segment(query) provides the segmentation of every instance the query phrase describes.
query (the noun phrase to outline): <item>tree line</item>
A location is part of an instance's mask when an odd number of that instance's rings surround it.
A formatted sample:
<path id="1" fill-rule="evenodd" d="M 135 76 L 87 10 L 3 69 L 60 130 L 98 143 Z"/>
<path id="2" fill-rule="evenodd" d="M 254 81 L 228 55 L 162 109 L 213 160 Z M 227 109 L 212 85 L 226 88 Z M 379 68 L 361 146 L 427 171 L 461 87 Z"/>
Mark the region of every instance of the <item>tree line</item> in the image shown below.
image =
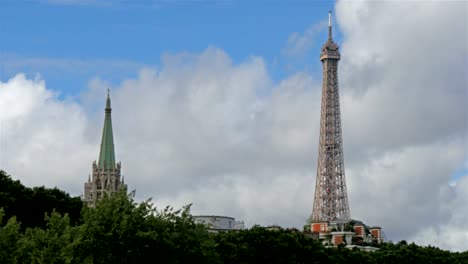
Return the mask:
<path id="1" fill-rule="evenodd" d="M 206 226 L 195 223 L 190 214 L 190 205 L 175 211 L 172 207 L 156 208 L 151 200 L 138 203 L 134 201 L 132 193 L 121 192 L 111 197 L 105 197 L 93 208 L 83 206 L 79 197 L 72 197 L 61 190 L 42 187 L 27 188 L 0 170 L 0 231 L 0 263 L 130 263 L 331 263 L 468 263 L 468 252 L 451 252 L 433 247 L 424 247 L 404 242 L 382 244 L 377 252 L 363 252 L 359 250 L 350 250 L 343 247 L 328 248 L 300 232 L 288 230 L 270 231 L 258 225 L 246 230 L 215 233 L 210 233 Z"/>

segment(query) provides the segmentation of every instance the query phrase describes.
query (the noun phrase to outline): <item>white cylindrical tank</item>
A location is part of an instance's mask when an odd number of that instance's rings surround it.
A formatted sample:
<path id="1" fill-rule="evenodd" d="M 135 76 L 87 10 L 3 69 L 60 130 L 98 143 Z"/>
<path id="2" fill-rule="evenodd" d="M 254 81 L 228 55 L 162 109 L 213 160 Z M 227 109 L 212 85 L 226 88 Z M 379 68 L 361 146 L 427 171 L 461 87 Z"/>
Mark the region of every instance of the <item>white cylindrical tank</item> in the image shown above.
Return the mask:
<path id="1" fill-rule="evenodd" d="M 240 222 L 235 220 L 235 218 L 226 216 L 206 215 L 198 215 L 193 217 L 196 223 L 208 225 L 209 229 L 216 230 L 234 230 L 243 229 L 243 222 L 241 226 Z"/>

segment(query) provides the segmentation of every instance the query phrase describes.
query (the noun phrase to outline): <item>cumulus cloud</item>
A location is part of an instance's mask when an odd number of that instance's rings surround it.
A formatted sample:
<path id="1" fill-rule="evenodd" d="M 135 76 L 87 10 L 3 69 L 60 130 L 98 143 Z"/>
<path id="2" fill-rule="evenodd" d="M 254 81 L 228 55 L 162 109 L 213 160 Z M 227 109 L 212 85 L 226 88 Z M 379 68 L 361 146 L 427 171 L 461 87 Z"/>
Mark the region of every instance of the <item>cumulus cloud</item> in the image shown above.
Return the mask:
<path id="1" fill-rule="evenodd" d="M 321 77 L 298 72 L 278 82 L 273 81 L 262 58 L 252 57 L 236 65 L 222 49 L 211 47 L 200 53 L 165 54 L 158 68 L 143 68 L 137 78 L 128 79 L 112 89 L 113 120 L 117 160 L 121 160 L 126 181 L 141 199 L 152 196 L 160 206 L 194 203 L 193 213 L 230 215 L 252 224 L 276 224 L 300 227 L 311 212 L 316 173 Z M 467 158 L 467 82 L 464 74 L 468 71 L 466 43 L 463 33 L 467 31 L 464 3 L 414 2 L 408 3 L 341 1 L 336 6 L 337 19 L 344 37 L 340 70 L 345 163 L 352 217 L 383 227 L 388 237 L 393 240 L 405 239 L 457 250 L 468 243 L 466 207 L 468 188 L 466 175 L 450 186 L 451 175 L 466 163 Z M 41 79 L 28 80 L 21 74 L 0 85 L 1 164 L 9 173 L 30 185 L 56 185 L 78 195 L 91 169 L 91 161 L 97 158 L 103 118 L 105 91 L 110 85 L 105 80 L 93 79 L 79 102 L 59 100 L 57 94 L 52 93 Z"/>
<path id="2" fill-rule="evenodd" d="M 467 51 L 467 25 L 466 2 L 413 2 L 405 3 L 385 2 L 343 1 L 336 4 L 337 17 L 345 39 L 342 46 L 341 85 L 343 92 L 345 155 L 347 159 L 352 212 L 359 217 L 384 226 L 390 238 L 397 239 L 406 238 L 420 242 L 425 241 L 448 248 L 461 250 L 468 233 L 462 222 L 454 219 L 466 218 L 468 214 L 457 201 L 466 199 L 466 186 L 457 184 L 452 189 L 448 184 L 454 172 L 467 161 L 467 128 L 468 112 L 466 107 L 468 82 L 465 74 L 468 70 Z"/>
<path id="3" fill-rule="evenodd" d="M 80 188 L 73 182 L 80 179 L 80 174 L 86 173 L 88 167 L 80 160 L 87 159 L 93 154 L 95 145 L 83 140 L 83 133 L 87 124 L 87 119 L 79 105 L 75 102 L 58 100 L 58 95 L 47 89 L 44 81 L 37 78 L 29 81 L 23 74 L 19 74 L 5 83 L 0 83 L 0 162 L 2 167 L 28 185 L 44 185 L 53 186 L 57 185 L 68 190 L 77 192 Z"/>

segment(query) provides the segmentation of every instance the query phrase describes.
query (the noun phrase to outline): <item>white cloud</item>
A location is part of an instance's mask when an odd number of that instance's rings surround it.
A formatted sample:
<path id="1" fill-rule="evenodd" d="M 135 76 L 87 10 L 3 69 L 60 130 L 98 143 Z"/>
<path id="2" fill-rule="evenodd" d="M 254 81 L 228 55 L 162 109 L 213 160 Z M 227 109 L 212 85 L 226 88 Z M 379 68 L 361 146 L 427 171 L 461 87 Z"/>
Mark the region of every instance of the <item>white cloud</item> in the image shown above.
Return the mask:
<path id="1" fill-rule="evenodd" d="M 306 55 L 310 50 L 313 47 L 314 39 L 317 35 L 319 33 L 326 28 L 327 28 L 328 22 L 324 20 L 316 24 L 311 25 L 301 34 L 297 32 L 293 32 L 288 38 L 286 47 L 283 49 L 283 53 L 288 56 L 293 57 L 297 57 Z"/>
<path id="2" fill-rule="evenodd" d="M 468 110 L 466 106 L 468 81 L 465 74 L 468 70 L 467 27 L 466 2 L 420 2 L 412 1 L 407 3 L 359 1 L 340 1 L 336 7 L 339 23 L 345 37 L 342 47 L 341 84 L 343 94 L 344 138 L 352 205 L 353 215 L 383 226 L 391 239 L 407 239 L 462 251 L 461 245 L 466 245 L 468 230 L 459 218 L 467 219 L 468 214 L 461 203 L 456 201 L 464 199 L 462 193 L 467 191 L 466 186 L 457 184 L 451 189 L 449 185 L 453 173 L 460 168 L 467 159 L 467 130 Z M 456 189 L 456 194 L 448 195 L 452 189 Z"/>
<path id="3" fill-rule="evenodd" d="M 450 199 L 445 200 L 442 206 L 447 214 L 443 220 L 445 221 L 440 224 L 432 224 L 427 226 L 423 226 L 420 231 L 411 237 L 410 240 L 414 240 L 417 244 L 436 245 L 441 247 L 459 251 L 466 251 L 466 243 L 468 240 L 468 232 L 466 228 L 466 224 L 468 221 L 468 215 L 465 209 L 468 202 L 468 177 L 464 176 L 457 184 L 457 185 L 451 188 L 447 188 L 447 195 Z"/>
<path id="4" fill-rule="evenodd" d="M 277 83 L 272 82 L 263 58 L 253 57 L 235 65 L 225 52 L 216 48 L 209 48 L 199 54 L 185 53 L 165 54 L 158 69 L 143 68 L 137 78 L 127 80 L 112 89 L 113 121 L 117 160 L 121 160 L 126 181 L 141 199 L 152 195 L 159 205 L 194 203 L 193 213 L 232 215 L 249 223 L 273 224 L 302 226 L 311 211 L 316 167 L 320 102 L 320 81 L 304 73 L 297 73 Z M 466 32 L 466 16 L 463 12 L 463 3 L 413 2 L 406 4 L 342 1 L 337 4 L 337 19 L 344 35 L 340 75 L 345 161 L 352 217 L 382 226 L 391 240 L 407 239 L 457 250 L 468 243 L 466 221 L 467 177 L 461 177 L 455 186 L 449 186 L 451 174 L 466 163 L 467 118 L 466 41 L 461 32 Z M 81 104 L 60 100 L 39 80 L 28 80 L 19 75 L 0 86 L 0 113 L 2 157 L 0 163 L 9 173 L 30 185 L 56 185 L 78 195 L 91 169 L 91 161 L 97 158 L 104 111 L 88 110 L 103 107 L 108 82 L 98 79 L 92 80 L 88 91 L 81 96 Z"/>
<path id="5" fill-rule="evenodd" d="M 87 167 L 81 160 L 88 159 L 93 152 L 95 145 L 83 140 L 83 132 L 88 122 L 80 106 L 74 102 L 57 100 L 57 95 L 46 89 L 45 82 L 39 79 L 31 80 L 26 79 L 24 75 L 20 74 L 5 83 L 0 83 L 0 158 L 0 165 L 15 177 L 20 178 L 26 185 L 58 185 L 76 193 L 81 188 L 73 182 L 78 180 L 80 175 L 86 175 Z"/>

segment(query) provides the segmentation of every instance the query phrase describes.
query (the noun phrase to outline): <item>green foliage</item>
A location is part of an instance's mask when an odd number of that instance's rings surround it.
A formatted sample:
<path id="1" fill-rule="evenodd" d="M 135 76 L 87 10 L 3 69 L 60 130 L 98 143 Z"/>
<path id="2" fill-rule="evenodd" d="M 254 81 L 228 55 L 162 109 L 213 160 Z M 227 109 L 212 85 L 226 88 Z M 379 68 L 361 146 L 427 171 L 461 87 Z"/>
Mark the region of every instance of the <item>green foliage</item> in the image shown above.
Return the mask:
<path id="1" fill-rule="evenodd" d="M 219 233 L 215 238 L 217 243 L 216 250 L 220 257 L 219 259 L 221 263 L 326 263 L 327 257 L 324 252 L 324 248 L 320 243 L 309 238 L 298 232 L 287 230 L 270 231 L 262 227 L 256 226 L 248 230 L 243 230 L 235 232 L 229 232 Z"/>
<path id="2" fill-rule="evenodd" d="M 190 204 L 177 211 L 170 207 L 157 209 L 150 200 L 138 203 L 134 201 L 134 195 L 121 192 L 111 196 L 106 196 L 93 208 L 84 207 L 78 215 L 70 216 L 75 212 L 77 204 L 65 193 L 57 189 L 47 189 L 43 187 L 29 189 L 0 171 L 0 202 L 6 209 L 0 209 L 0 263 L 48 263 L 88 264 L 111 263 L 275 263 L 392 263 L 398 264 L 413 263 L 468 263 L 468 252 L 455 253 L 432 247 L 422 247 L 402 241 L 396 244 L 390 243 L 381 244 L 377 252 L 366 252 L 356 249 L 351 250 L 343 246 L 326 248 L 319 242 L 312 239 L 295 229 L 273 231 L 257 226 L 247 230 L 234 231 L 215 234 L 208 231 L 205 226 L 196 224 L 190 214 Z M 13 211 L 23 217 L 27 215 L 23 210 L 31 208 L 21 203 L 33 198 L 42 199 L 34 205 L 44 202 L 48 204 L 30 215 L 43 214 L 41 221 L 34 217 L 30 218 L 26 229 L 22 228 L 16 217 L 11 215 Z"/>
<path id="3" fill-rule="evenodd" d="M 15 262 L 18 263 L 49 263 L 53 264 L 66 263 L 80 263 L 75 256 L 75 251 L 76 243 L 78 243 L 79 232 L 78 227 L 71 227 L 68 215 L 62 216 L 54 211 L 50 216 L 46 215 L 45 219 L 47 223 L 47 229 L 36 228 L 32 229 L 28 228 L 18 243 L 18 248 L 16 253 Z"/>
<path id="4" fill-rule="evenodd" d="M 79 254 L 84 262 L 101 263 L 152 263 L 154 258 L 164 263 L 183 263 L 187 262 L 208 263 L 213 262 L 216 257 L 213 244 L 205 227 L 195 224 L 189 213 L 189 205 L 181 210 L 174 211 L 171 207 L 167 207 L 159 212 L 149 200 L 138 204 L 133 201 L 133 194 L 128 195 L 123 191 L 111 197 L 105 197 L 93 208 L 85 208 L 83 212 L 83 223 L 81 227 L 81 242 L 78 248 Z"/>
<path id="5" fill-rule="evenodd" d="M 431 246 L 425 247 L 419 246 L 413 243 L 409 244 L 404 240 L 396 244 L 390 243 L 384 243 L 379 250 L 372 254 L 376 263 L 396 263 L 400 264 L 411 263 L 460 263 L 458 264 L 468 263 L 468 251 L 461 253 L 454 253 Z"/>
<path id="6" fill-rule="evenodd" d="M 354 232 L 354 230 L 355 220 L 354 222 L 353 220 L 349 222 L 344 224 L 343 230 L 345 231 L 349 231 Z"/>
<path id="7" fill-rule="evenodd" d="M 3 209 L 0 209 L 0 224 L 2 224 L 0 227 L 0 263 L 11 263 L 14 256 L 15 251 L 17 247 L 17 242 L 21 236 L 20 231 L 20 226 L 16 221 L 15 217 L 10 218 L 4 226 L 3 225 L 4 214 L 5 214 Z"/>
<path id="8" fill-rule="evenodd" d="M 50 189 L 43 187 L 39 187 L 29 188 L 22 185 L 20 181 L 11 179 L 12 178 L 0 169 L 0 208 L 3 208 L 7 219 L 15 215 L 17 220 L 21 225 L 22 229 L 38 227 L 45 228 L 46 224 L 44 217 L 45 213 L 49 214 L 54 210 L 61 214 L 68 214 L 72 224 L 77 224 L 79 220 L 82 203 L 80 197 L 70 197 L 70 195 L 56 188 Z"/>

